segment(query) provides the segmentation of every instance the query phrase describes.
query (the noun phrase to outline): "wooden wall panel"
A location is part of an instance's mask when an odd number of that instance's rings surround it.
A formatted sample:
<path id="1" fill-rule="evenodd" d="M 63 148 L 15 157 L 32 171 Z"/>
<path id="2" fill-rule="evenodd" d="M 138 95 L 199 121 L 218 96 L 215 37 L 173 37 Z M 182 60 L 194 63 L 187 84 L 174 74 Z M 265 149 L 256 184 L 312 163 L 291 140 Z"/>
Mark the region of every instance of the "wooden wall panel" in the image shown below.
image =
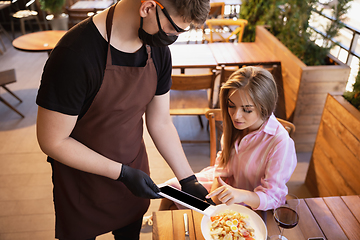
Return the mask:
<path id="1" fill-rule="evenodd" d="M 262 26 L 257 26 L 256 31 L 256 41 L 262 48 L 266 48 L 278 57 L 281 62 L 283 81 L 286 116 L 287 120 L 293 122 L 297 129 L 305 129 L 309 123 L 305 119 L 311 118 L 311 128 L 314 132 L 308 132 L 295 131 L 293 138 L 294 138 L 297 152 L 303 152 L 312 151 L 320 121 L 319 122 L 328 92 L 344 92 L 350 71 L 350 67 L 336 60 L 333 61 L 338 65 L 314 66 L 307 66 L 288 49 L 274 36 L 270 33 Z"/>
<path id="2" fill-rule="evenodd" d="M 328 94 L 321 120 L 307 174 L 305 183 L 311 193 L 315 196 L 338 196 L 355 195 L 360 194 L 360 179 L 359 175 L 360 163 L 360 112 L 348 103 L 343 101 L 341 95 L 333 96 Z M 345 107 L 336 100 L 339 99 L 345 104 Z"/>

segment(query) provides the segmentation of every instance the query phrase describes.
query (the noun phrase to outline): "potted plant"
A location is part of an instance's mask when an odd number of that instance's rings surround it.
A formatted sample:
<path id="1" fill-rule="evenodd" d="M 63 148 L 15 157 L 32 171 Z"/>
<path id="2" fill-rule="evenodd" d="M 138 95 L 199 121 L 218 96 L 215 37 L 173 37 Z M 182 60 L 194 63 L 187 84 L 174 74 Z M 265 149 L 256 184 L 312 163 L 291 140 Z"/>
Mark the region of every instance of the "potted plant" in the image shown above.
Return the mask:
<path id="1" fill-rule="evenodd" d="M 312 195 L 320 197 L 332 196 L 356 195 L 360 194 L 360 179 L 358 176 L 358 170 L 360 167 L 360 127 L 360 68 L 353 87 L 353 91 L 349 92 L 334 94 L 328 94 L 322 115 L 320 124 L 306 177 L 305 184 Z"/>
<path id="2" fill-rule="evenodd" d="M 240 14 L 241 18 L 249 19 L 248 27 L 252 25 L 256 29 L 255 38 L 255 42 L 259 44 L 261 48 L 268 48 L 281 61 L 282 75 L 286 113 L 286 119 L 294 123 L 296 127 L 296 131 L 293 136 L 296 146 L 297 151 L 302 152 L 308 152 L 312 151 L 314 144 L 321 117 L 321 114 L 326 98 L 328 92 L 344 92 L 350 71 L 350 67 L 344 64 L 329 54 L 331 47 L 330 41 L 324 40 L 322 46 L 316 45 L 314 36 L 309 29 L 309 20 L 311 15 L 311 11 L 317 6 L 318 0 L 306 0 L 302 1 L 292 0 L 285 1 L 279 0 L 274 0 L 267 4 L 265 0 L 258 1 L 258 6 L 264 6 L 266 10 L 257 9 L 256 11 L 251 11 L 253 1 L 245 0 L 243 3 Z M 333 9 L 335 19 L 342 19 L 348 8 L 347 3 L 351 0 L 341 0 L 338 5 Z M 342 26 L 338 20 L 334 23 L 325 27 L 327 39 L 334 38 Z M 262 12 L 266 14 L 257 18 L 255 15 Z M 248 18 L 245 13 L 251 13 Z M 257 24 L 265 24 L 266 26 L 260 26 Z M 251 34 L 251 30 L 247 33 Z"/>
<path id="3" fill-rule="evenodd" d="M 348 101 L 356 108 L 360 111 L 360 62 L 359 65 L 359 70 L 357 76 L 353 85 L 353 89 L 352 91 L 348 91 L 344 92 L 343 97 Z"/>
<path id="4" fill-rule="evenodd" d="M 49 14 L 46 18 L 46 19 L 50 21 L 50 23 L 52 30 L 68 30 L 68 19 L 67 14 L 63 13 L 63 9 L 65 2 L 65 0 L 38 0 L 40 1 L 41 9 L 45 11 Z"/>

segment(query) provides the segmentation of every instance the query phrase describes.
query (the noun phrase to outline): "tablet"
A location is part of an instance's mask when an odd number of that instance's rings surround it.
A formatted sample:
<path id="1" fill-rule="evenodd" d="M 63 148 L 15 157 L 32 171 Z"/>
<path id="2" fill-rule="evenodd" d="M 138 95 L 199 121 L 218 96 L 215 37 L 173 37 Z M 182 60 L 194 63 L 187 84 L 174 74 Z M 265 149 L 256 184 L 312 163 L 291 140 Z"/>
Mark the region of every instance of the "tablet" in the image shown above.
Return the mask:
<path id="1" fill-rule="evenodd" d="M 184 206 L 188 208 L 192 209 L 205 215 L 210 216 L 214 213 L 216 207 L 204 201 L 185 192 L 179 190 L 173 187 L 166 184 L 161 184 L 157 186 L 160 188 L 160 192 L 158 194 L 166 198 Z"/>

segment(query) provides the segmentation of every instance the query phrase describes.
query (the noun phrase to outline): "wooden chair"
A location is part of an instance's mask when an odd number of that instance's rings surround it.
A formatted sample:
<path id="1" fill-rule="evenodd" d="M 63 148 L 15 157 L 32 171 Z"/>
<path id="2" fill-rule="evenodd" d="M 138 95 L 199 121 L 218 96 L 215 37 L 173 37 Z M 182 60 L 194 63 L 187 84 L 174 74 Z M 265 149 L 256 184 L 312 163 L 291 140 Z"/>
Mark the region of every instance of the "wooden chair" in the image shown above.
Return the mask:
<path id="1" fill-rule="evenodd" d="M 215 164 L 216 156 L 217 153 L 220 148 L 220 139 L 222 135 L 222 128 L 221 123 L 223 119 L 222 116 L 221 109 L 217 108 L 216 109 L 212 109 L 208 110 L 205 114 L 205 117 L 208 119 L 210 128 L 210 164 L 211 166 Z M 278 118 L 277 119 L 284 127 L 288 132 L 291 138 L 292 135 L 295 131 L 295 125 L 292 123 L 282 119 Z"/>
<path id="2" fill-rule="evenodd" d="M 278 118 L 277 119 L 284 127 L 288 132 L 290 137 L 293 136 L 291 135 L 295 132 L 295 128 L 296 129 L 294 124 L 288 121 Z"/>
<path id="3" fill-rule="evenodd" d="M 0 72 L 0 86 L 21 102 L 23 101 L 10 90 L 5 85 L 16 82 L 15 68 L 10 70 Z M 21 113 L 4 99 L 0 96 L 0 101 L 10 108 L 18 114 L 23 118 L 26 117 Z"/>
<path id="4" fill-rule="evenodd" d="M 203 38 L 203 42 L 207 42 L 211 43 L 216 42 L 233 42 L 237 39 L 237 42 L 241 42 L 245 26 L 247 25 L 247 20 L 241 19 L 234 20 L 232 19 L 208 19 L 205 23 L 208 27 L 210 29 L 204 31 Z"/>
<path id="5" fill-rule="evenodd" d="M 216 123 L 222 122 L 223 120 L 222 116 L 221 109 L 217 108 L 218 109 L 211 109 L 206 112 L 205 115 L 209 122 L 210 134 L 210 166 L 213 166 L 215 163 L 217 151 L 221 149 L 220 148 L 220 140 L 222 133 L 222 128 L 216 127 Z M 221 131 L 217 131 L 217 129 L 219 130 Z"/>
<path id="6" fill-rule="evenodd" d="M 240 68 L 239 66 L 228 66 L 222 65 L 217 67 L 217 71 L 220 76 L 220 80 L 218 82 L 219 85 L 215 88 L 217 89 L 220 89 L 222 85 L 226 82 L 231 75 L 232 74 Z M 267 70 L 274 75 L 274 67 L 269 65 L 258 65 L 256 66 L 261 67 Z M 215 107 L 220 108 L 219 103 L 220 102 L 216 101 Z M 245 67 L 245 65 L 244 65 L 240 67 Z"/>
<path id="7" fill-rule="evenodd" d="M 75 25 L 80 22 L 97 13 L 98 10 L 96 9 L 71 9 L 69 6 L 66 10 L 68 17 L 69 23 L 68 21 L 69 27 L 69 29 L 73 27 Z"/>
<path id="8" fill-rule="evenodd" d="M 25 9 L 19 9 L 14 13 L 11 14 L 11 27 L 13 38 L 15 38 L 14 21 L 14 19 L 18 19 L 20 22 L 20 27 L 22 35 L 26 34 L 25 25 L 25 21 L 36 20 L 40 30 L 43 30 L 42 25 L 41 25 L 38 17 L 38 13 L 35 9 L 35 0 L 29 0 L 25 5 Z M 13 0 L 12 4 L 17 4 L 17 0 Z M 29 25 L 32 31 L 32 26 L 30 23 Z"/>
<path id="9" fill-rule="evenodd" d="M 172 75 L 172 86 L 170 92 L 170 115 L 194 115 L 199 117 L 199 121 L 202 128 L 204 127 L 201 120 L 201 116 L 205 114 L 207 110 L 213 108 L 214 81 L 215 79 L 215 71 L 210 71 L 212 72 L 201 74 L 186 74 Z M 191 141 L 185 141 L 188 142 L 193 142 Z"/>
<path id="10" fill-rule="evenodd" d="M 219 18 L 223 19 L 224 18 L 225 2 L 211 2 L 210 4 L 210 8 L 209 15 L 208 13 L 209 18 Z"/>
<path id="11" fill-rule="evenodd" d="M 239 69 L 240 68 L 239 66 L 229 66 L 221 65 L 220 68 L 220 85 L 221 85 L 226 82 L 231 75 L 233 73 Z M 265 69 L 269 71 L 273 76 L 274 74 L 274 66 L 272 65 L 256 65 L 256 67 L 260 67 Z M 244 64 L 242 67 L 246 67 Z"/>

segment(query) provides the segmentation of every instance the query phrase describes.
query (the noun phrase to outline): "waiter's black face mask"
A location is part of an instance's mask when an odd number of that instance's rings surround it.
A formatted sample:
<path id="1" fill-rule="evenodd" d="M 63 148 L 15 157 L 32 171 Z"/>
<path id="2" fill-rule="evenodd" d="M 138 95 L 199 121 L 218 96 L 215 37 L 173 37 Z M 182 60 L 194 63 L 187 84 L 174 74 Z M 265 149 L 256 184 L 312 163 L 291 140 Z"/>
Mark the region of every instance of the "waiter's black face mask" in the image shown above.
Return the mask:
<path id="1" fill-rule="evenodd" d="M 177 35 L 169 35 L 163 31 L 160 22 L 157 9 L 156 7 L 156 14 L 157 22 L 159 30 L 158 32 L 154 34 L 150 34 L 148 33 L 142 28 L 143 24 L 143 18 L 141 17 L 140 27 L 138 31 L 139 38 L 145 43 L 143 44 L 147 44 L 151 46 L 158 47 L 166 46 L 170 45 L 176 41 L 178 37 Z M 186 31 L 179 28 L 181 30 L 176 29 L 177 32 L 181 32 Z"/>

